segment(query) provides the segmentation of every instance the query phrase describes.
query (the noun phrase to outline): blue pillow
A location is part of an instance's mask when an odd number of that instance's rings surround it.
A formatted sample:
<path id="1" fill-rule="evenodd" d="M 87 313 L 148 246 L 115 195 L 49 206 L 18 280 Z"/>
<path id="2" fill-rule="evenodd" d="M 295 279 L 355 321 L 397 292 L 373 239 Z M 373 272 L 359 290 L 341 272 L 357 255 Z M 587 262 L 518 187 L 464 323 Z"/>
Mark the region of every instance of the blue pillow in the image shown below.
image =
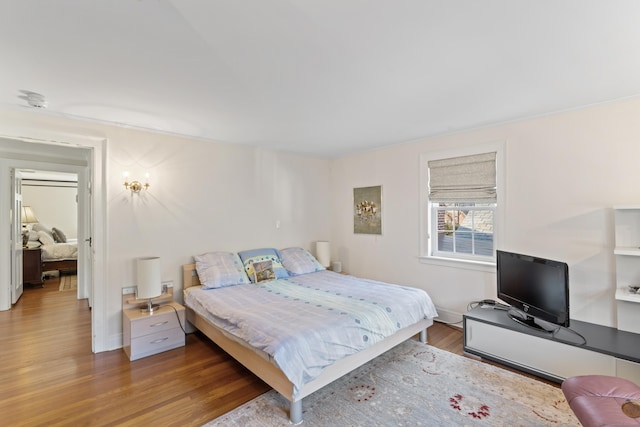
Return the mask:
<path id="1" fill-rule="evenodd" d="M 252 282 L 255 281 L 255 271 L 253 267 L 253 262 L 271 261 L 276 278 L 284 278 L 290 276 L 282 264 L 278 251 L 273 248 L 263 248 L 261 249 L 255 249 L 238 252 L 238 254 L 243 263 L 245 271 Z"/>
<path id="2" fill-rule="evenodd" d="M 303 248 L 299 247 L 291 247 L 279 251 L 283 265 L 287 269 L 291 275 L 297 275 L 315 272 L 325 270 L 325 267 L 320 264 L 313 255 Z"/>
<path id="3" fill-rule="evenodd" d="M 250 281 L 245 272 L 241 261 L 237 254 L 229 252 L 212 252 L 194 256 L 196 263 L 196 268 L 201 285 L 205 289 L 211 289 L 240 284 L 249 284 Z"/>

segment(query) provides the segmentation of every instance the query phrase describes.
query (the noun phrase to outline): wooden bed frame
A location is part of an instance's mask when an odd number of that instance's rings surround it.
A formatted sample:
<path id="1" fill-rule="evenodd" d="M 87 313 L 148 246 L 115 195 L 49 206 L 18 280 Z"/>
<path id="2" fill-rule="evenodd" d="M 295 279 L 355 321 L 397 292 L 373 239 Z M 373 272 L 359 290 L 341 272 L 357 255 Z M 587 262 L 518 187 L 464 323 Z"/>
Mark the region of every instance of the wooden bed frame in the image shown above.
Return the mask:
<path id="1" fill-rule="evenodd" d="M 415 324 L 405 328 L 368 348 L 339 360 L 329 366 L 317 377 L 302 387 L 297 397 L 293 399 L 293 385 L 277 365 L 270 361 L 268 356 L 263 352 L 228 336 L 226 332 L 210 323 L 186 306 L 187 320 L 235 359 L 287 399 L 290 403 L 290 411 L 289 416 L 292 423 L 296 425 L 302 423 L 302 399 L 307 396 L 417 334 L 421 342 L 426 343 L 427 336 L 426 329 L 433 324 L 433 319 L 424 319 Z M 201 286 L 195 268 L 195 264 L 183 265 L 183 283 L 184 289 L 194 286 Z"/>
<path id="2" fill-rule="evenodd" d="M 57 270 L 61 272 L 73 271 L 77 271 L 77 259 L 67 259 L 63 260 L 42 261 L 42 272 L 48 271 L 52 271 Z"/>

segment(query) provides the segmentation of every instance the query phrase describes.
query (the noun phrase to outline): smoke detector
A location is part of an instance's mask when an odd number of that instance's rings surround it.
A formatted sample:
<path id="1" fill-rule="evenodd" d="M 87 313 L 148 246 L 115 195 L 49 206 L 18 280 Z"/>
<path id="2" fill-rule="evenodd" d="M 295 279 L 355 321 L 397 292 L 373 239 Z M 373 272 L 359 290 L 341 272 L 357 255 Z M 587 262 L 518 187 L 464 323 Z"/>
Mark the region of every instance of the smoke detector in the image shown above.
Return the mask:
<path id="1" fill-rule="evenodd" d="M 44 95 L 32 91 L 24 90 L 19 91 L 23 94 L 18 98 L 26 100 L 29 106 L 36 108 L 47 108 L 47 102 Z"/>
<path id="2" fill-rule="evenodd" d="M 47 104 L 47 103 L 44 96 L 38 93 L 32 92 L 31 92 L 27 94 L 27 100 L 28 104 L 32 107 L 39 108 L 46 108 Z"/>

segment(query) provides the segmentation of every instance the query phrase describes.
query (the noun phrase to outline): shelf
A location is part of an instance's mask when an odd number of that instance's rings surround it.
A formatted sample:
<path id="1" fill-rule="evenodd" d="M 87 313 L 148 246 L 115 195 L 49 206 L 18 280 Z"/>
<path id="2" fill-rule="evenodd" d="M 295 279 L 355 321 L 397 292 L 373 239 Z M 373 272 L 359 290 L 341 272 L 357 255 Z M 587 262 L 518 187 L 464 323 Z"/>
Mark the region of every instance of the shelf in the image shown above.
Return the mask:
<path id="1" fill-rule="evenodd" d="M 640 210 L 640 205 L 620 205 L 612 207 L 616 210 Z"/>
<path id="2" fill-rule="evenodd" d="M 615 296 L 617 312 L 617 326 L 618 330 L 640 334 L 640 310 L 638 310 L 640 302 L 640 295 L 630 291 L 628 285 L 640 285 L 640 205 L 632 204 L 630 205 L 620 205 L 615 207 L 614 214 L 615 244 L 614 248 L 616 272 L 616 289 Z"/>
<path id="3" fill-rule="evenodd" d="M 640 248 L 638 247 L 616 247 L 614 250 L 614 254 L 617 255 L 636 256 L 640 256 Z"/>
<path id="4" fill-rule="evenodd" d="M 640 294 L 630 292 L 628 289 L 624 288 L 618 288 L 616 291 L 615 295 L 615 299 L 619 301 L 626 301 L 631 302 L 640 303 Z"/>

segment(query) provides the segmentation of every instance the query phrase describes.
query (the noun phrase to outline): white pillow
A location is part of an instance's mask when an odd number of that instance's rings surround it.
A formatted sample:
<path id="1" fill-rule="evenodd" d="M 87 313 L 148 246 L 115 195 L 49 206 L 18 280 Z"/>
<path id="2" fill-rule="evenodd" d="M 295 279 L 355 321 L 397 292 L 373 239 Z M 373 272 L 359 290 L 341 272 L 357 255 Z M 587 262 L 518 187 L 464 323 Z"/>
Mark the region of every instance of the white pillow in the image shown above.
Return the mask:
<path id="1" fill-rule="evenodd" d="M 279 251 L 280 256 L 283 266 L 293 275 L 297 275 L 315 272 L 325 270 L 325 267 L 320 264 L 314 256 L 305 249 L 300 247 L 291 247 Z"/>
<path id="2" fill-rule="evenodd" d="M 37 232 L 38 236 L 38 238 L 43 245 L 45 245 L 54 244 L 55 242 L 52 236 L 46 232 L 41 230 Z"/>
<path id="3" fill-rule="evenodd" d="M 196 263 L 196 270 L 203 289 L 211 289 L 241 284 L 247 284 L 251 283 L 246 273 L 242 262 L 237 254 L 229 252 L 212 252 L 194 256 Z"/>
<path id="4" fill-rule="evenodd" d="M 37 232 L 43 231 L 52 236 L 52 230 L 40 223 L 36 223 L 32 225 L 31 229 Z"/>

